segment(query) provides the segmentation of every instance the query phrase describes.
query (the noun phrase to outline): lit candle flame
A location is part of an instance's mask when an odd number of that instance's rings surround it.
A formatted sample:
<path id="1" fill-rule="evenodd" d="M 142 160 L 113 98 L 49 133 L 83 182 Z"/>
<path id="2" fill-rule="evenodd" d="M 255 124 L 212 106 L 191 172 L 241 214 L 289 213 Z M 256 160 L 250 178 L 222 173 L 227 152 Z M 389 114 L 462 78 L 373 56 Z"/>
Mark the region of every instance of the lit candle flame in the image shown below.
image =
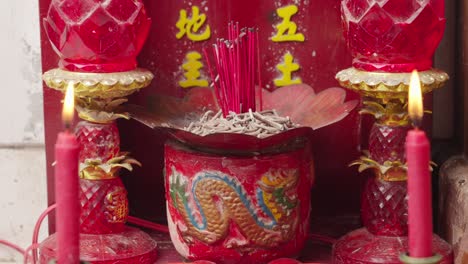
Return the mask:
<path id="1" fill-rule="evenodd" d="M 409 95 L 408 110 L 409 116 L 413 123 L 416 127 L 420 126 L 423 118 L 423 103 L 422 96 L 421 85 L 418 73 L 415 69 L 412 73 L 409 88 Z"/>
<path id="2" fill-rule="evenodd" d="M 69 84 L 66 90 L 63 108 L 62 115 L 62 119 L 64 123 L 66 128 L 70 127 L 73 121 L 74 113 L 74 83 L 69 83 Z"/>

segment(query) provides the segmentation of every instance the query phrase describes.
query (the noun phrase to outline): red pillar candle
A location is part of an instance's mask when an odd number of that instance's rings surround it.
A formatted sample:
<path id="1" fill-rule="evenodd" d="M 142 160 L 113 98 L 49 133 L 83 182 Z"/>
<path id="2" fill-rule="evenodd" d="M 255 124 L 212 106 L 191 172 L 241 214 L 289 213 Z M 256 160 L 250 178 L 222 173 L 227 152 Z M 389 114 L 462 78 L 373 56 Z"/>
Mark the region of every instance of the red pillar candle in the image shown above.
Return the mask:
<path id="1" fill-rule="evenodd" d="M 62 115 L 67 131 L 59 133 L 55 147 L 55 157 L 56 161 L 55 168 L 55 193 L 57 206 L 56 213 L 57 247 L 57 259 L 59 264 L 74 264 L 79 263 L 79 228 L 80 206 L 78 196 L 78 185 L 79 181 L 78 174 L 78 166 L 79 144 L 74 134 L 70 133 L 68 128 L 72 122 L 74 108 L 73 85 L 70 85 L 66 92 L 64 108 Z"/>
<path id="2" fill-rule="evenodd" d="M 431 192 L 430 158 L 430 144 L 425 132 L 417 128 L 422 121 L 423 113 L 422 96 L 419 78 L 417 72 L 414 71 L 411 78 L 411 82 L 409 90 L 409 114 L 415 128 L 408 132 L 406 140 L 406 155 L 408 170 L 408 222 L 409 256 L 417 258 L 424 258 L 433 256 L 432 245 L 432 215 Z"/>

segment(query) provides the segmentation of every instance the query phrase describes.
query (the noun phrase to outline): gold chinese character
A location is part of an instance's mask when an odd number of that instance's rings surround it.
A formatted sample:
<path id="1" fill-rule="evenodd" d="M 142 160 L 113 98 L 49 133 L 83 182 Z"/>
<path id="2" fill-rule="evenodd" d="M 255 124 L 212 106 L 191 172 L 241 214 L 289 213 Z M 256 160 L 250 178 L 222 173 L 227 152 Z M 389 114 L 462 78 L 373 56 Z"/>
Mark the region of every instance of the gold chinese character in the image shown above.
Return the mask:
<path id="1" fill-rule="evenodd" d="M 180 15 L 179 19 L 176 24 L 176 27 L 180 30 L 176 35 L 177 39 L 181 39 L 185 34 L 191 41 L 201 41 L 206 40 L 210 38 L 211 34 L 210 26 L 206 25 L 205 31 L 200 32 L 201 27 L 205 24 L 206 20 L 206 14 L 200 14 L 198 6 L 192 6 L 192 15 L 189 19 L 187 16 L 187 11 L 183 9 L 180 11 Z"/>
<path id="2" fill-rule="evenodd" d="M 127 219 L 129 212 L 127 196 L 127 191 L 123 188 L 119 188 L 112 193 L 107 194 L 105 203 L 106 207 L 105 214 L 109 223 L 125 223 Z"/>
<path id="3" fill-rule="evenodd" d="M 276 35 L 272 37 L 272 42 L 278 42 L 295 41 L 304 42 L 305 36 L 301 33 L 296 33 L 297 29 L 297 24 L 291 21 L 291 17 L 298 12 L 298 7 L 295 5 L 291 5 L 276 9 L 277 14 L 284 20 L 276 26 L 277 30 Z"/>
<path id="4" fill-rule="evenodd" d="M 293 62 L 294 60 L 293 56 L 288 52 L 288 53 L 284 55 L 284 59 L 283 63 L 277 65 L 276 68 L 282 73 L 282 77 L 274 80 L 274 84 L 279 87 L 287 86 L 289 85 L 302 83 L 302 82 L 301 78 L 296 78 L 292 79 L 292 73 L 299 70 L 300 68 L 299 64 Z"/>
<path id="5" fill-rule="evenodd" d="M 186 56 L 186 62 L 181 66 L 184 70 L 184 75 L 186 79 L 179 82 L 179 85 L 184 88 L 195 87 L 208 87 L 208 81 L 204 79 L 200 79 L 201 74 L 199 69 L 203 68 L 203 64 L 199 61 L 202 57 L 200 53 L 196 52 L 189 52 Z"/>

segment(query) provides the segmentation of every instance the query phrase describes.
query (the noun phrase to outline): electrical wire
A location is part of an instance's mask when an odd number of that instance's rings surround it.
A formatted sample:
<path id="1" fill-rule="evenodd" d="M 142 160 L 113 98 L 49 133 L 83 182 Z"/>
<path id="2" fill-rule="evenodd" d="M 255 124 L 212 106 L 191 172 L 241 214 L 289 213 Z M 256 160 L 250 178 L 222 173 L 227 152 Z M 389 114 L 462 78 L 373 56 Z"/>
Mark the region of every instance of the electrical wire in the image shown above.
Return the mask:
<path id="1" fill-rule="evenodd" d="M 38 244 L 38 240 L 40 228 L 44 219 L 49 215 L 49 213 L 56 209 L 57 205 L 56 204 L 54 204 L 50 206 L 39 216 L 38 221 L 37 220 L 33 233 L 32 243 L 31 247 L 32 247 L 37 244 Z M 36 263 L 37 259 L 37 246 L 36 248 L 32 248 L 33 252 L 32 251 L 33 257 L 33 263 Z"/>
<path id="2" fill-rule="evenodd" d="M 24 264 L 28 264 L 30 258 L 29 253 L 32 249 L 33 251 L 33 264 L 34 264 L 38 261 L 35 258 L 34 252 L 36 252 L 36 249 L 39 248 L 40 244 L 32 244 L 32 245 L 28 247 L 25 251 L 24 256 Z"/>
<path id="3" fill-rule="evenodd" d="M 128 223 L 129 223 L 142 227 L 147 228 L 151 230 L 165 233 L 169 233 L 169 228 L 165 225 L 158 224 L 132 216 L 128 216 Z M 310 239 L 316 240 L 320 242 L 322 242 L 326 244 L 333 245 L 337 240 L 337 239 L 327 236 L 313 233 L 309 233 L 307 237 Z"/>
<path id="4" fill-rule="evenodd" d="M 138 226 L 150 229 L 156 231 L 165 233 L 169 233 L 169 230 L 167 226 L 165 225 L 157 224 L 146 220 L 131 216 L 128 216 L 127 222 Z"/>
<path id="5" fill-rule="evenodd" d="M 37 221 L 33 232 L 32 245 L 31 245 L 25 250 L 18 246 L 12 243 L 5 240 L 0 239 L 0 243 L 18 251 L 24 258 L 24 264 L 27 264 L 30 258 L 29 253 L 32 249 L 33 253 L 32 255 L 33 259 L 33 264 L 37 263 L 37 249 L 39 246 L 38 240 L 40 228 L 44 219 L 48 216 L 48 214 L 56 208 L 56 204 L 52 204 L 54 205 L 49 206 L 40 216 Z"/>
<path id="6" fill-rule="evenodd" d="M 311 233 L 309 233 L 308 236 L 309 240 L 310 239 L 316 240 L 327 244 L 334 245 L 332 244 L 336 243 L 337 239 L 323 235 Z"/>
<path id="7" fill-rule="evenodd" d="M 38 242 L 38 240 L 40 229 L 44 220 L 52 211 L 56 209 L 57 205 L 53 204 L 46 209 L 40 216 L 37 221 L 33 233 L 32 244 L 25 250 L 15 244 L 5 240 L 0 239 L 0 243 L 15 250 L 24 256 L 24 264 L 28 263 L 30 257 L 28 252 L 32 251 L 33 264 L 37 262 L 38 257 L 37 253 L 37 249 L 40 245 Z M 139 218 L 131 216 L 128 216 L 128 223 L 129 223 L 152 230 L 165 233 L 169 233 L 169 228 L 165 225 L 155 223 Z M 306 237 L 328 244 L 334 244 L 337 240 L 331 237 L 326 236 L 318 234 L 311 233 Z M 309 264 L 321 264 L 319 263 L 306 263 Z"/>
<path id="8" fill-rule="evenodd" d="M 8 241 L 5 240 L 1 240 L 0 238 L 0 244 L 4 245 L 15 250 L 21 254 L 22 255 L 24 255 L 25 252 L 26 251 L 17 245 Z"/>

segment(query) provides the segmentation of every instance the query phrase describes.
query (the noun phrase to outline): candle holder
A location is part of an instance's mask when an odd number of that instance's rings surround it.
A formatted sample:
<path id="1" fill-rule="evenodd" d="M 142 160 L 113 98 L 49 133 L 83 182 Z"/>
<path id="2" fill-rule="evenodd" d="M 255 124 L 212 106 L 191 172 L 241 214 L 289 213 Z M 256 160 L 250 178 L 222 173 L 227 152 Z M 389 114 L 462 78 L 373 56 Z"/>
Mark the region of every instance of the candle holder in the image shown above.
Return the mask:
<path id="1" fill-rule="evenodd" d="M 137 161 L 128 157 L 128 153 L 120 152 L 120 137 L 116 122 L 118 118 L 129 118 L 128 114 L 119 110 L 120 106 L 127 101 L 125 97 L 149 85 L 154 75 L 147 70 L 136 68 L 136 58 L 146 38 L 150 23 L 142 1 L 112 0 L 103 4 L 99 1 L 87 0 L 81 1 L 61 0 L 53 0 L 44 24 L 48 37 L 60 58 L 60 68 L 50 70 L 42 76 L 48 87 L 64 92 L 69 85 L 75 85 L 76 110 L 82 121 L 77 124 L 75 133 L 80 144 L 80 172 L 79 197 L 81 205 L 80 226 L 80 259 L 92 263 L 154 263 L 157 257 L 156 244 L 145 232 L 125 226 L 129 211 L 126 189 L 118 175 L 119 170 L 124 168 L 132 171 L 132 165 L 140 165 Z M 40 263 L 47 263 L 56 258 L 56 235 L 52 235 L 40 245 Z"/>
<path id="2" fill-rule="evenodd" d="M 342 86 L 357 92 L 363 96 L 363 106 L 360 113 L 372 115 L 376 118 L 369 135 L 369 148 L 360 159 L 350 164 L 359 166 L 359 171 L 370 170 L 361 198 L 361 217 L 365 228 L 353 231 L 340 239 L 333 247 L 333 263 L 340 264 L 363 263 L 401 263 L 400 254 L 407 251 L 408 218 L 406 172 L 404 145 L 406 134 L 410 126 L 406 106 L 411 70 L 419 69 L 423 94 L 443 86 L 448 79 L 448 74 L 432 68 L 431 58 L 443 34 L 444 29 L 443 4 L 439 1 L 406 1 L 390 0 L 385 2 L 373 1 L 344 0 L 342 4 L 343 21 L 346 39 L 354 57 L 353 67 L 340 72 L 335 76 Z M 441 256 L 440 263 L 453 263 L 452 248 L 438 236 L 433 235 L 433 251 Z"/>
<path id="3" fill-rule="evenodd" d="M 405 264 L 435 264 L 440 263 L 441 259 L 442 261 L 442 256 L 437 254 L 431 257 L 425 258 L 413 258 L 411 257 L 407 254 L 402 254 L 400 257 L 401 262 Z"/>
<path id="4" fill-rule="evenodd" d="M 364 96 L 363 108 L 359 111 L 363 114 L 371 114 L 376 118 L 376 122 L 372 126 L 369 138 L 369 148 L 359 160 L 355 161 L 350 165 L 358 165 L 360 173 L 369 169 L 371 173 L 366 182 L 361 197 L 361 217 L 365 227 L 354 231 L 341 238 L 333 247 L 333 261 L 338 264 L 365 263 L 400 263 L 399 255 L 407 250 L 408 219 L 406 171 L 404 148 L 405 137 L 410 126 L 406 109 L 410 73 L 389 73 L 363 72 L 352 68 L 338 73 L 337 78 L 342 86 L 356 91 Z M 445 73 L 434 70 L 421 73 L 422 88 L 425 93 L 442 86 L 447 77 Z M 434 251 L 443 257 L 441 263 L 453 263 L 451 246 L 438 236 L 434 234 L 433 241 Z M 385 83 L 395 83 L 396 80 L 402 80 L 395 85 L 391 86 Z M 357 80 L 357 77 L 367 77 L 368 79 Z M 375 81 L 380 79 L 379 83 L 373 83 L 369 80 Z"/>

